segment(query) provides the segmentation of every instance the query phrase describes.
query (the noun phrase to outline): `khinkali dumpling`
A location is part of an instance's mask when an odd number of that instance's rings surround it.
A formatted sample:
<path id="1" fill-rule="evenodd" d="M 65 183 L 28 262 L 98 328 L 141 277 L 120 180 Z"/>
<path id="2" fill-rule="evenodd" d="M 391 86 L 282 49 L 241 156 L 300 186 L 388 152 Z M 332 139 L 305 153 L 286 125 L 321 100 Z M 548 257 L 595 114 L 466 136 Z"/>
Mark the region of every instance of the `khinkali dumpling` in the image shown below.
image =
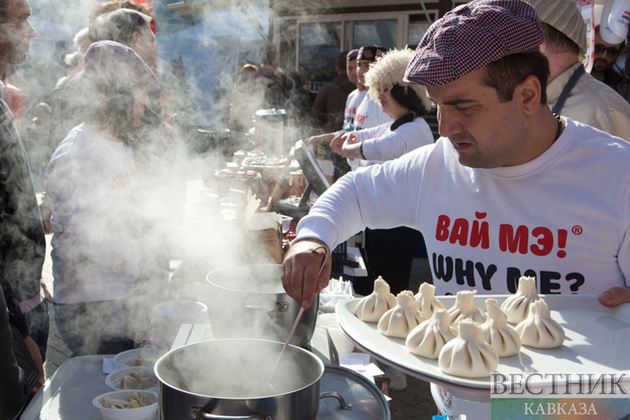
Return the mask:
<path id="1" fill-rule="evenodd" d="M 393 308 L 387 311 L 381 318 L 378 323 L 378 330 L 384 335 L 396 338 L 406 338 L 410 331 L 424 321 L 424 318 L 417 308 L 417 304 L 411 291 L 403 291 L 397 295 L 397 305 Z"/>
<path id="2" fill-rule="evenodd" d="M 418 304 L 418 307 L 424 318 L 428 320 L 432 316 L 434 311 L 438 308 L 445 309 L 445 305 L 436 298 L 435 297 L 435 286 L 429 283 L 422 283 L 417 294 L 414 297 Z"/>
<path id="3" fill-rule="evenodd" d="M 550 311 L 544 300 L 540 299 L 531 304 L 529 310 L 529 314 L 526 319 L 518 324 L 515 328 L 520 337 L 522 344 L 526 346 L 543 349 L 547 349 L 556 348 L 562 345 L 565 337 L 564 329 L 555 321 L 551 317 Z"/>
<path id="4" fill-rule="evenodd" d="M 451 324 L 455 327 L 460 320 L 469 319 L 480 324 L 486 321 L 487 315 L 474 304 L 474 295 L 476 294 L 476 290 L 469 291 L 469 290 L 457 292 L 454 306 L 448 310 L 451 320 Z"/>
<path id="5" fill-rule="evenodd" d="M 521 346 L 521 341 L 518 334 L 512 327 L 508 325 L 506 316 L 497 305 L 497 299 L 488 298 L 486 303 L 488 318 L 486 322 L 480 326 L 483 332 L 484 340 L 494 348 L 497 352 L 499 357 L 509 357 L 517 354 Z"/>
<path id="6" fill-rule="evenodd" d="M 498 367 L 499 357 L 495 349 L 485 342 L 483 338 L 483 333 L 479 324 L 469 319 L 464 319 L 458 323 L 458 336 L 444 345 L 438 357 L 438 365 L 443 372 L 455 376 L 467 378 L 476 378 L 487 377 Z"/>
<path id="7" fill-rule="evenodd" d="M 437 308 L 433 313 L 430 319 L 428 319 L 420 324 L 411 331 L 407 337 L 406 342 L 407 349 L 412 353 L 422 357 L 433 359 L 437 359 L 440 352 L 444 345 L 451 340 L 457 335 L 457 331 L 451 327 L 449 314 L 445 309 Z"/>
<path id="8" fill-rule="evenodd" d="M 522 276 L 519 280 L 517 292 L 505 300 L 501 306 L 501 310 L 506 314 L 508 323 L 517 324 L 526 319 L 528 314 L 529 307 L 531 303 L 539 299 L 536 289 L 535 277 Z"/>
<path id="9" fill-rule="evenodd" d="M 373 293 L 359 300 L 355 309 L 355 313 L 358 318 L 365 322 L 377 323 L 386 312 L 396 306 L 396 297 L 390 293 L 390 288 L 387 282 L 384 281 L 380 275 L 374 282 L 374 289 Z"/>

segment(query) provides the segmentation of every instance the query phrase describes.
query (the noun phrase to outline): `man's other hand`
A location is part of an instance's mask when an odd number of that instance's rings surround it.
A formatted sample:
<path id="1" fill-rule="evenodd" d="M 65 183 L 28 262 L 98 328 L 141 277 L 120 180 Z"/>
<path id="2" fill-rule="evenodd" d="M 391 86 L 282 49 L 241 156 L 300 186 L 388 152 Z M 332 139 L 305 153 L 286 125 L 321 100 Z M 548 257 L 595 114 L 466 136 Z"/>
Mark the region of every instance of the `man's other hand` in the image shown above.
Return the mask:
<path id="1" fill-rule="evenodd" d="M 615 307 L 623 303 L 630 302 L 630 289 L 622 287 L 614 287 L 598 295 L 598 301 L 604 306 L 611 307 Z"/>

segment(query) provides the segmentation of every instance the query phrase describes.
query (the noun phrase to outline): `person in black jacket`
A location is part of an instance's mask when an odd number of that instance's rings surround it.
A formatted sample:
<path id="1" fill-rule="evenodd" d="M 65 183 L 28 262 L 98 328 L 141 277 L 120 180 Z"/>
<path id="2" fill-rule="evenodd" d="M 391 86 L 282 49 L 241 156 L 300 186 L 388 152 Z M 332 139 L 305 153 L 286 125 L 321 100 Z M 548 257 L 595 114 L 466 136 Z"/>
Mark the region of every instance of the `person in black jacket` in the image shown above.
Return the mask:
<path id="1" fill-rule="evenodd" d="M 13 352 L 13 338 L 9 320 L 10 312 L 2 288 L 0 288 L 0 419 L 11 419 L 15 418 L 27 401 L 30 389 L 28 387 L 24 373 L 18 364 L 17 360 Z"/>
<path id="2" fill-rule="evenodd" d="M 26 158 L 25 150 L 15 126 L 11 112 L 4 100 L 0 99 L 0 281 L 9 311 L 10 321 L 19 331 L 40 371 L 40 380 L 35 390 L 43 384 L 44 378 L 41 354 L 37 345 L 29 335 L 30 329 L 24 315 L 42 303 L 42 296 L 40 283 L 42 268 L 45 256 L 45 238 L 37 202 Z M 26 0 L 0 0 L 0 66 L 25 62 L 30 39 L 38 35 L 28 21 L 32 9 Z M 0 412 L 8 402 L 12 405 L 16 402 L 3 396 L 0 400 Z M 10 344 L 12 340 L 2 340 L 2 345 Z M 4 92 L 4 86 L 0 82 L 0 93 Z M 0 373 L 0 380 L 5 381 L 4 373 Z M 6 357 L 3 357 L 2 363 L 6 363 Z"/>

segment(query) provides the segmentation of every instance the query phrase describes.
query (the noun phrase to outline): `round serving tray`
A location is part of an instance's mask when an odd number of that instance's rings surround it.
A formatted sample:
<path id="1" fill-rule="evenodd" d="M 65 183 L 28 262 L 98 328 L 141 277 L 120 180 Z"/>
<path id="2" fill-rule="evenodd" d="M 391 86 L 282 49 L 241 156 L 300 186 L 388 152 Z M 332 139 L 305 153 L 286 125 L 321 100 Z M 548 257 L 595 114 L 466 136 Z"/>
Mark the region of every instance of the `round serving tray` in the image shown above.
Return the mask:
<path id="1" fill-rule="evenodd" d="M 630 380 L 630 362 L 626 351 L 630 346 L 630 304 L 624 304 L 616 308 L 608 308 L 601 305 L 593 295 L 541 295 L 550 308 L 552 316 L 565 330 L 566 337 L 562 346 L 557 349 L 545 350 L 522 347 L 518 355 L 501 359 L 497 371 L 501 373 L 550 373 L 555 372 L 570 373 L 616 373 L 627 372 Z M 362 322 L 353 313 L 358 299 L 339 302 L 336 309 L 340 327 L 358 347 L 380 361 L 393 366 L 413 376 L 442 386 L 458 397 L 473 401 L 490 401 L 490 378 L 474 379 L 461 378 L 443 373 L 438 366 L 437 360 L 426 359 L 412 354 L 405 348 L 405 340 L 386 337 L 379 332 L 376 324 Z M 474 298 L 475 304 L 485 311 L 485 299 L 492 297 L 498 300 L 499 305 L 506 299 L 507 295 L 481 295 Z M 455 296 L 437 297 L 448 309 L 455 303 Z M 532 381 L 531 386 L 544 384 Z"/>

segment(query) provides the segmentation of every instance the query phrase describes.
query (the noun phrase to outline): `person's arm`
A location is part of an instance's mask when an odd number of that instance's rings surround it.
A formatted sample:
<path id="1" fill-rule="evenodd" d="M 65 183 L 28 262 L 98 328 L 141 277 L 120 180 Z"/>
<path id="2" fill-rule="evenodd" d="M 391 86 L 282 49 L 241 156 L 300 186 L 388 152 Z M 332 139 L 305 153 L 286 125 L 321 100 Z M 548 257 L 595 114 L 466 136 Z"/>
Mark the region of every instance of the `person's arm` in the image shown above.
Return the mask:
<path id="1" fill-rule="evenodd" d="M 307 216 L 302 219 L 298 225 L 294 248 L 286 256 L 283 264 L 282 281 L 288 294 L 298 302 L 310 305 L 314 293 L 327 285 L 330 275 L 325 269 L 321 276 L 317 276 L 322 258 L 310 254 L 314 244 L 324 243 L 331 251 L 337 245 L 366 227 L 375 228 L 390 228 L 398 226 L 408 226 L 417 228 L 416 223 L 418 207 L 418 184 L 422 175 L 421 156 L 409 154 L 403 158 L 380 165 L 376 165 L 347 174 L 330 187 L 317 201 Z"/>
<path id="2" fill-rule="evenodd" d="M 314 136 L 308 138 L 305 142 L 308 145 L 317 146 L 324 142 L 329 143 L 335 138 L 336 133 L 325 133 L 327 134 L 323 134 Z"/>
<path id="3" fill-rule="evenodd" d="M 395 159 L 417 148 L 425 145 L 435 143 L 429 125 L 421 118 L 417 118 L 412 122 L 406 123 L 399 127 L 394 131 L 390 131 L 377 138 L 367 139 L 363 142 L 363 154 L 367 160 L 378 160 L 385 161 Z"/>

